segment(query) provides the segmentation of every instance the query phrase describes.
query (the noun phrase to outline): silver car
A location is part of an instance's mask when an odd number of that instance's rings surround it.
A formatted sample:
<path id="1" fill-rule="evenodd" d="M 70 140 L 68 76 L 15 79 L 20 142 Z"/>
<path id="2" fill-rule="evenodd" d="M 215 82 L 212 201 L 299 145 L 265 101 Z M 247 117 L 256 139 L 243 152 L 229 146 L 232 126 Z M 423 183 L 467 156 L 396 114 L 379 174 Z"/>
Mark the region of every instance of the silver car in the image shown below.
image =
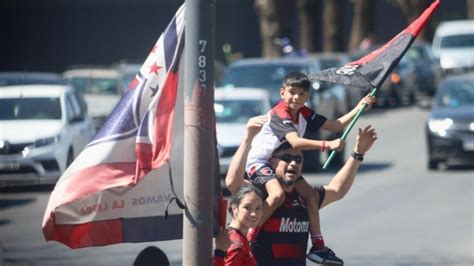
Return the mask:
<path id="1" fill-rule="evenodd" d="M 270 97 L 268 91 L 262 89 L 248 88 L 219 88 L 215 90 L 215 101 L 214 106 L 216 117 L 216 124 L 220 170 L 221 175 L 226 175 L 231 160 L 241 142 L 246 129 L 246 125 L 249 119 L 254 116 L 266 114 L 270 108 Z"/>
<path id="2" fill-rule="evenodd" d="M 40 184 L 47 183 L 55 183 L 66 168 L 83 149 L 91 139 L 95 133 L 93 122 L 86 112 L 77 95 L 70 86 L 60 85 L 19 85 L 21 86 L 0 87 L 0 186 Z"/>

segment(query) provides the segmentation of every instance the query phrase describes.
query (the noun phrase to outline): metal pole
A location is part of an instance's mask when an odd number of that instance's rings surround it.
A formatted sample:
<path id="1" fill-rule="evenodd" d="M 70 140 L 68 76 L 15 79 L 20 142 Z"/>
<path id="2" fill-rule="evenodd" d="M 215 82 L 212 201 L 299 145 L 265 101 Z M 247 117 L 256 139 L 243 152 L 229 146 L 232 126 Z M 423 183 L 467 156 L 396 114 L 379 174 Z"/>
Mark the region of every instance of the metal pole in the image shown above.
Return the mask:
<path id="1" fill-rule="evenodd" d="M 347 136 L 365 109 L 367 105 L 364 104 L 358 111 L 355 116 L 349 124 L 345 129 L 341 138 L 341 139 L 345 140 L 347 137 Z M 329 165 L 333 159 L 333 158 L 335 155 L 336 151 L 332 150 L 330 154 L 323 166 L 324 167 L 321 168 L 325 170 Z M 377 91 L 377 88 L 373 88 L 371 92 L 371 96 L 375 96 Z"/>
<path id="2" fill-rule="evenodd" d="M 184 198 L 186 207 L 183 219 L 183 265 L 190 266 L 212 265 L 213 212 L 213 182 L 215 147 L 214 141 L 215 127 L 215 118 L 213 106 L 214 102 L 214 44 L 215 26 L 214 22 L 215 10 L 214 0 L 186 0 L 185 53 L 185 86 L 184 115 L 185 119 L 184 140 Z"/>

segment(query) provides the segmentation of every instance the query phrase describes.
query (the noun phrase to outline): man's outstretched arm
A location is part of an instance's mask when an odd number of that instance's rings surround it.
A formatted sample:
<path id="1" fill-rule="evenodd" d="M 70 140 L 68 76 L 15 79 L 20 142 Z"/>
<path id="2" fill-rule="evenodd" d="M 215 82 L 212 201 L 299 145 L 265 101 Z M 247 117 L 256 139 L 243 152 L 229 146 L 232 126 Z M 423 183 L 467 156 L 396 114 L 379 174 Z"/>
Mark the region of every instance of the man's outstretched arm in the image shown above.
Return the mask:
<path id="1" fill-rule="evenodd" d="M 354 182 L 355 176 L 358 171 L 361 161 L 354 159 L 351 155 L 344 165 L 338 172 L 331 180 L 328 185 L 324 186 L 326 192 L 323 203 L 321 204 L 321 208 L 322 208 L 335 201 L 342 199 L 346 194 L 349 190 Z M 377 135 L 374 129 L 369 125 L 363 130 L 359 128 L 359 132 L 357 138 L 356 144 L 353 151 L 359 154 L 365 155 L 369 149 L 370 149 L 377 138 Z"/>
<path id="2" fill-rule="evenodd" d="M 248 154 L 250 150 L 252 141 L 253 139 L 261 129 L 263 125 L 267 120 L 266 116 L 262 115 L 250 119 L 247 124 L 246 133 L 238 149 L 234 155 L 231 161 L 225 180 L 226 185 L 228 190 L 233 194 L 239 186 L 241 186 L 245 182 L 244 178 L 245 172 L 245 167 Z"/>

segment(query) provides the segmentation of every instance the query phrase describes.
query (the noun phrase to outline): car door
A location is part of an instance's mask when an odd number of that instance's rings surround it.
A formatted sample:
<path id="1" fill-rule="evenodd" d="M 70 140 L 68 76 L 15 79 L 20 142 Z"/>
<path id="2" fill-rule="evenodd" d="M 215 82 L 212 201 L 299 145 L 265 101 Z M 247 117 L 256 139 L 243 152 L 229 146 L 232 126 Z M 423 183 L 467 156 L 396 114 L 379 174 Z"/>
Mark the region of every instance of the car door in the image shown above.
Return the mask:
<path id="1" fill-rule="evenodd" d="M 72 139 L 71 140 L 71 146 L 73 147 L 74 157 L 78 155 L 88 143 L 91 139 L 93 132 L 93 127 L 91 123 L 86 123 L 89 121 L 85 119 L 85 111 L 77 98 L 71 93 L 66 93 L 66 106 L 68 114 L 67 119 L 68 117 L 67 125 L 68 123 L 68 133 Z"/>

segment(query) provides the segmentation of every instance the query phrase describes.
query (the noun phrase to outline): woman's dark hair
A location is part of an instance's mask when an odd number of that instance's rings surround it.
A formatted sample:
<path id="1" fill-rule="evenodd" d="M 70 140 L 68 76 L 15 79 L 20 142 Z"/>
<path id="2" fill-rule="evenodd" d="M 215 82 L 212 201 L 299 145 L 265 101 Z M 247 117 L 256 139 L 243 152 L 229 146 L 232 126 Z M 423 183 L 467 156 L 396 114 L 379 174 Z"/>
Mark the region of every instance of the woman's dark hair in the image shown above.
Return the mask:
<path id="1" fill-rule="evenodd" d="M 308 76 L 303 73 L 295 71 L 287 74 L 283 81 L 283 86 L 290 86 L 302 88 L 304 90 L 308 92 L 310 91 L 311 83 L 311 82 L 308 77 Z"/>
<path id="2" fill-rule="evenodd" d="M 235 193 L 232 196 L 229 202 L 228 208 L 229 214 L 233 215 L 232 209 L 232 205 L 234 205 L 238 206 L 240 203 L 243 197 L 247 194 L 253 192 L 258 195 L 261 199 L 263 201 L 264 199 L 261 190 L 254 185 L 250 183 L 245 183 L 236 189 Z"/>
<path id="3" fill-rule="evenodd" d="M 133 264 L 133 266 L 169 266 L 170 264 L 168 258 L 164 252 L 159 248 L 154 246 L 148 246 L 139 253 L 136 258 Z"/>

